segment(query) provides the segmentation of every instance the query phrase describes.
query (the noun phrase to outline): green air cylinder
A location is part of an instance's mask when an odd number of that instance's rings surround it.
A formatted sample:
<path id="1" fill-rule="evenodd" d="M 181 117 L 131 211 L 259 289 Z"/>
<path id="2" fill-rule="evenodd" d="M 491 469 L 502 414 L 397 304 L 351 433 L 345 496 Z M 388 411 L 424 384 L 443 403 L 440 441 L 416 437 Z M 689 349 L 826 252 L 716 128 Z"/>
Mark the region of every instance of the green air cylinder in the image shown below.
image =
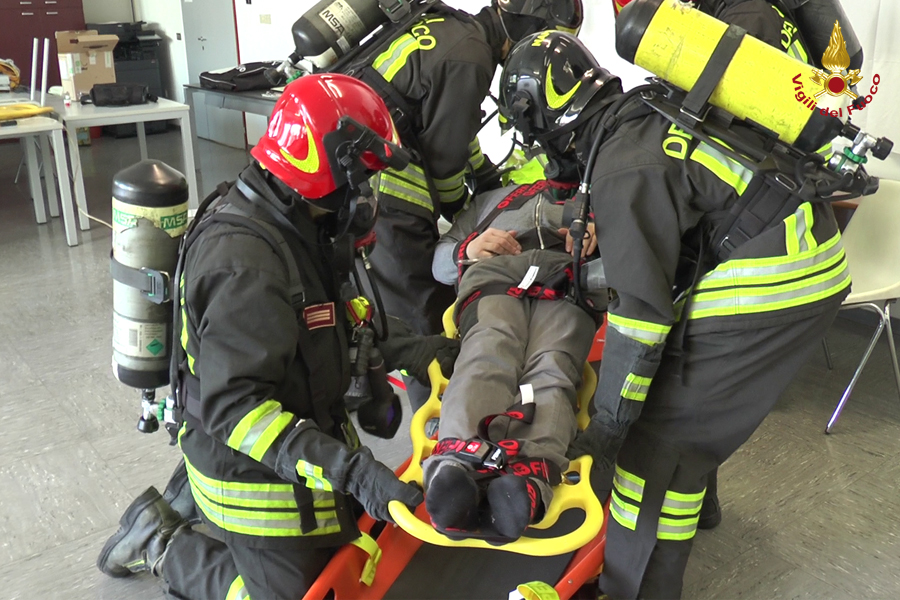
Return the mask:
<path id="1" fill-rule="evenodd" d="M 169 384 L 169 362 L 171 354 L 173 308 L 169 294 L 177 263 L 180 240 L 186 228 L 189 191 L 184 175 L 159 160 L 144 160 L 117 173 L 113 181 L 113 233 L 111 267 L 113 278 L 113 371 L 118 380 L 129 386 L 141 389 L 154 389 Z"/>
<path id="2" fill-rule="evenodd" d="M 336 62 L 379 26 L 388 21 L 387 15 L 382 11 L 377 0 L 322 0 L 310 9 L 293 24 L 292 33 L 297 55 L 308 59 L 321 69 L 326 69 Z"/>

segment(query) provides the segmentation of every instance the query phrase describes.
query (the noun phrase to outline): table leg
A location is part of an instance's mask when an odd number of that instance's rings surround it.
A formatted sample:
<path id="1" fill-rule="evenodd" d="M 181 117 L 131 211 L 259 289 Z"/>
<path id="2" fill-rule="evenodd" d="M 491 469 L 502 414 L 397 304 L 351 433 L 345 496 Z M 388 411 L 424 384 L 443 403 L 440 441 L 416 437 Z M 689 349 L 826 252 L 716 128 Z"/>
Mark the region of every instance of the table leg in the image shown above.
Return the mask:
<path id="1" fill-rule="evenodd" d="M 144 122 L 139 121 L 135 123 L 136 126 L 138 139 L 139 143 L 141 160 L 146 160 L 148 156 L 146 137 Z"/>
<path id="2" fill-rule="evenodd" d="M 59 217 L 59 205 L 57 195 L 57 185 L 54 179 L 54 171 L 52 163 L 52 155 L 50 149 L 50 133 L 40 135 L 40 144 L 42 163 L 42 170 L 44 178 L 50 217 L 56 218 Z M 67 176 L 67 172 L 63 173 Z"/>
<path id="3" fill-rule="evenodd" d="M 192 125 L 193 121 L 189 111 L 184 116 L 180 118 L 180 126 L 183 148 L 184 168 L 184 172 L 189 188 L 189 208 L 197 208 L 199 205 L 199 198 L 198 179 L 195 165 L 194 144 L 195 138 Z"/>
<path id="4" fill-rule="evenodd" d="M 196 164 L 198 171 L 200 166 L 199 161 L 200 154 L 199 149 L 199 145 L 196 127 L 195 90 L 192 88 L 184 88 L 185 102 L 188 105 L 189 109 L 190 132 L 193 150 L 193 155 L 197 162 Z"/>
<path id="5" fill-rule="evenodd" d="M 45 209 L 43 192 L 41 186 L 40 175 L 33 136 L 24 137 L 26 161 L 28 171 L 30 191 L 33 201 L 37 224 L 47 223 L 47 218 Z"/>
<path id="6" fill-rule="evenodd" d="M 77 141 L 77 136 L 76 127 L 72 126 L 66 126 L 66 132 L 68 139 L 69 150 L 76 208 L 79 209 L 78 216 L 79 228 L 84 231 L 90 229 L 90 221 L 87 216 L 88 213 L 79 148 Z"/>
<path id="7" fill-rule="evenodd" d="M 78 235 L 74 217 L 71 190 L 69 183 L 64 140 L 62 130 L 57 130 L 52 133 L 53 150 L 55 157 L 57 181 L 58 180 L 64 226 L 68 246 L 78 246 Z M 76 144 L 76 153 L 77 157 L 77 141 Z"/>

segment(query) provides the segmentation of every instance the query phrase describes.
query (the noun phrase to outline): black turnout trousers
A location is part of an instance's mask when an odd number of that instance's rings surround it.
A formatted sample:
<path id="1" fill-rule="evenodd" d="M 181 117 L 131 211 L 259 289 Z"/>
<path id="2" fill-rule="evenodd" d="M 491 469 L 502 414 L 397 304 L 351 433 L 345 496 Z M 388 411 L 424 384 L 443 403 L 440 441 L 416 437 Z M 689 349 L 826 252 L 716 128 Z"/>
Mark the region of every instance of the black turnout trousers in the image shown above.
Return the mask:
<path id="1" fill-rule="evenodd" d="M 787 324 L 690 336 L 685 341 L 686 359 L 683 370 L 674 356 L 665 354 L 649 391 L 640 419 L 632 427 L 618 455 L 611 505 L 604 570 L 600 580 L 600 589 L 612 598 L 679 598 L 708 474 L 719 466 L 753 434 L 824 336 L 839 308 L 840 298 L 821 307 L 819 313 Z"/>

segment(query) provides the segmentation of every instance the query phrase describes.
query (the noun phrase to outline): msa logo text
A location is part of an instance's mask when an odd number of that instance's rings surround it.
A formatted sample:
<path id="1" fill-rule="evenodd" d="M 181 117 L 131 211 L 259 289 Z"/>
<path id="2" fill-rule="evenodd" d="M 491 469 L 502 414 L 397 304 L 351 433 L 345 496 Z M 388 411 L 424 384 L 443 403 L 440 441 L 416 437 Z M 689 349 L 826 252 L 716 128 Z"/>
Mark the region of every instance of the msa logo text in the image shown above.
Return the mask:
<path id="1" fill-rule="evenodd" d="M 345 32 L 345 28 L 337 16 L 328 8 L 326 8 L 320 12 L 319 15 L 331 28 L 337 35 L 342 36 Z"/>

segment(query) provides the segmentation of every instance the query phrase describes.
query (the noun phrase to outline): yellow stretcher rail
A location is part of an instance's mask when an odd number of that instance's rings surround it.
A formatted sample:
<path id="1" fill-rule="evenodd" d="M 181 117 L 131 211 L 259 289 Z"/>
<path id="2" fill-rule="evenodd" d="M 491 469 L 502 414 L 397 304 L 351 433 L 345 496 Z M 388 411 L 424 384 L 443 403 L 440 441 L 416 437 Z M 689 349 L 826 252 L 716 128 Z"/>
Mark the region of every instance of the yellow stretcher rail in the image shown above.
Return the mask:
<path id="1" fill-rule="evenodd" d="M 541 522 L 528 529 L 547 529 L 555 524 L 563 512 L 576 508 L 584 511 L 585 519 L 575 530 L 554 538 L 537 538 L 528 536 L 528 531 L 518 540 L 504 544 L 494 544 L 478 539 L 452 540 L 434 529 L 430 523 L 421 520 L 399 501 L 390 502 L 389 510 L 397 525 L 411 535 L 427 543 L 440 546 L 494 549 L 534 556 L 553 556 L 574 551 L 588 543 L 598 535 L 603 525 L 603 507 L 590 485 L 592 457 L 584 456 L 571 462 L 562 483 L 554 488 L 554 498 Z M 440 416 L 440 399 L 449 382 L 443 375 L 437 361 L 433 361 L 428 369 L 432 387 L 429 399 L 413 416 L 410 428 L 413 448 L 412 456 L 408 468 L 399 476 L 402 481 L 422 484 L 423 476 L 421 464 L 433 451 L 437 441 L 426 438 L 426 422 Z M 597 383 L 597 375 L 587 362 L 583 371 L 583 383 L 578 393 L 579 413 L 577 419 L 579 428 L 584 429 L 589 421 L 588 411 Z M 454 338 L 457 334 L 451 306 L 444 314 L 445 336 Z"/>

